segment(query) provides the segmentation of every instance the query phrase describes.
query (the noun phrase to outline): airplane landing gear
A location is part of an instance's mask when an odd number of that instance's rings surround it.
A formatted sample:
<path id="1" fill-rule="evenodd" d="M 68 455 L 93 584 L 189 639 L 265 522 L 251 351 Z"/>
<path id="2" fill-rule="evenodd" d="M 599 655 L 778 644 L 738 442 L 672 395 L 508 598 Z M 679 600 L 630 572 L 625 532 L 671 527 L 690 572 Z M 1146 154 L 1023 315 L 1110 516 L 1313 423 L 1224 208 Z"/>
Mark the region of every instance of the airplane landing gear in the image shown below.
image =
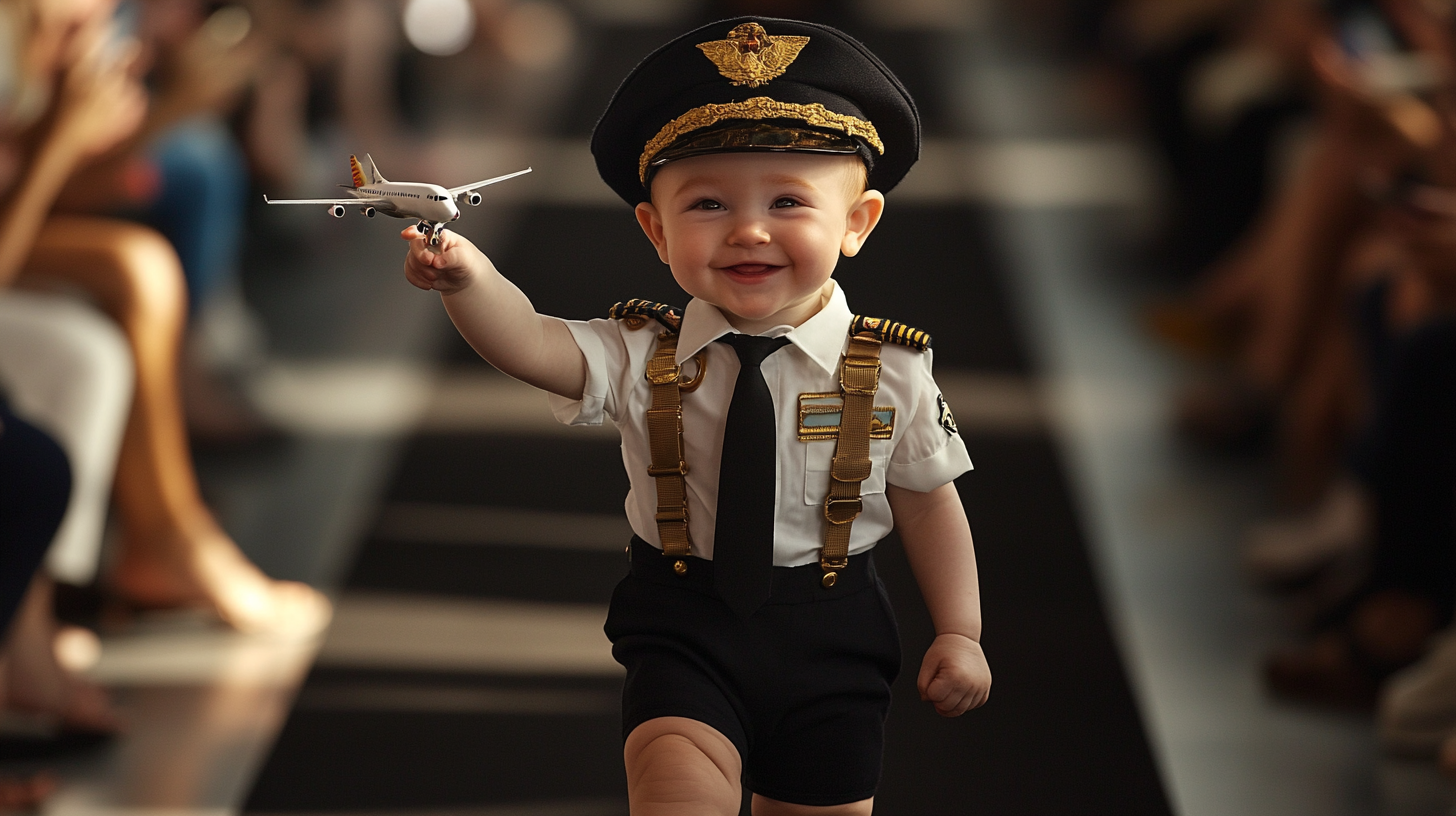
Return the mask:
<path id="1" fill-rule="evenodd" d="M 437 248 L 441 242 L 442 235 L 445 229 L 445 224 L 434 224 L 428 232 L 429 240 L 429 246 Z"/>

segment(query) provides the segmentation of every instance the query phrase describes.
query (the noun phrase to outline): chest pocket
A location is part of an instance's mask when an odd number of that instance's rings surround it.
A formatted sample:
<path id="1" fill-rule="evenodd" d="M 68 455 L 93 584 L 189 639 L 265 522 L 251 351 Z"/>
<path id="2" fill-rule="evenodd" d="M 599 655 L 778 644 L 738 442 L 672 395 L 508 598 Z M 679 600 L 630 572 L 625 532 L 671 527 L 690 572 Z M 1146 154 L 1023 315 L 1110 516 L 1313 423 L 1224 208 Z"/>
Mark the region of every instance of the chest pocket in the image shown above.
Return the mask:
<path id="1" fill-rule="evenodd" d="M 830 474 L 838 436 L 839 422 L 843 401 L 839 393 L 808 393 L 799 396 L 798 440 L 805 443 L 804 504 L 812 506 L 823 504 L 830 488 Z M 871 475 L 861 484 L 860 495 L 884 493 L 885 477 L 897 410 L 891 406 L 874 406 L 870 438 Z"/>

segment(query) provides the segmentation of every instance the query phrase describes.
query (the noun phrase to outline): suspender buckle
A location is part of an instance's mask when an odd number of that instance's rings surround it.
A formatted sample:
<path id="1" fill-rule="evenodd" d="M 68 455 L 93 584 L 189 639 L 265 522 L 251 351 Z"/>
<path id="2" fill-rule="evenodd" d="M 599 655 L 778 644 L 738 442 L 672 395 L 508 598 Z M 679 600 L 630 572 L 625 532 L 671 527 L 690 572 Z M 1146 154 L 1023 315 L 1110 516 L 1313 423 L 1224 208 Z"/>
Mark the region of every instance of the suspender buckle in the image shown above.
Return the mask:
<path id="1" fill-rule="evenodd" d="M 649 476 L 656 477 L 673 475 L 686 476 L 688 472 L 688 464 L 684 461 L 679 461 L 676 466 L 671 466 L 660 468 L 649 465 L 647 471 Z"/>
<path id="2" fill-rule="evenodd" d="M 835 559 L 821 556 L 820 565 L 824 573 L 821 579 L 821 585 L 828 590 L 836 585 L 838 577 L 838 571 L 848 568 L 849 559 L 846 557 Z"/>
<path id="3" fill-rule="evenodd" d="M 824 516 L 831 524 L 842 525 L 851 523 L 862 513 L 863 503 L 860 497 L 853 498 L 830 498 L 826 500 L 824 507 Z"/>
<path id="4" fill-rule="evenodd" d="M 873 397 L 876 393 L 881 372 L 881 361 L 877 358 L 870 359 L 846 356 L 841 367 L 840 378 L 841 388 L 846 395 L 856 395 Z"/>

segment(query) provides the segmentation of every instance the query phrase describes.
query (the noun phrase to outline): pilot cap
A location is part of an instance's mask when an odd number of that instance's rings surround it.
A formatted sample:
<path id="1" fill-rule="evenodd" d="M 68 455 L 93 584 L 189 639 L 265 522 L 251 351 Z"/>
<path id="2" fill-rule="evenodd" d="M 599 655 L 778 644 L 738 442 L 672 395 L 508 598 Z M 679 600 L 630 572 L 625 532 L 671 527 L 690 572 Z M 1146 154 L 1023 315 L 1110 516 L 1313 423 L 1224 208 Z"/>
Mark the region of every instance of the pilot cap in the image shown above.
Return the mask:
<path id="1" fill-rule="evenodd" d="M 836 29 L 816 23 L 761 17 L 742 17 L 706 25 L 665 44 L 642 61 L 621 84 L 595 128 L 591 147 L 601 178 L 631 206 L 648 200 L 652 172 L 668 161 L 706 153 L 756 151 L 858 154 L 866 161 L 869 188 L 888 193 L 919 158 L 920 124 L 915 104 L 900 80 L 863 44 Z"/>

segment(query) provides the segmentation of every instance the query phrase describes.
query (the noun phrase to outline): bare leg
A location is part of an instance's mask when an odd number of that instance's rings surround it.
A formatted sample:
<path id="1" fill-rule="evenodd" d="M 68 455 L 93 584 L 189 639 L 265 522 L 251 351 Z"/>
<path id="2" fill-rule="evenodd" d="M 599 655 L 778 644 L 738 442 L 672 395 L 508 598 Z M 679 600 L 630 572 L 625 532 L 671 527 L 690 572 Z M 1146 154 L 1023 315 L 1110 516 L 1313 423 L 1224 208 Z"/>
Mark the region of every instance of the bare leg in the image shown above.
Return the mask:
<path id="1" fill-rule="evenodd" d="M 699 721 L 676 717 L 663 717 L 650 720 L 636 727 L 627 738 L 624 751 L 629 790 L 630 811 L 635 816 L 735 816 L 741 805 L 741 761 L 736 748 L 722 733 Z"/>
<path id="2" fill-rule="evenodd" d="M 730 816 L 738 813 L 741 801 L 741 759 L 731 741 L 715 729 L 699 721 L 676 717 L 662 717 L 640 724 L 628 737 L 624 751 L 628 777 L 630 806 L 633 816 L 720 814 Z M 754 794 L 752 801 L 753 816 L 870 816 L 873 798 L 843 805 L 825 807 L 790 804 Z"/>
<path id="3" fill-rule="evenodd" d="M 1357 355 L 1341 314 L 1331 310 L 1321 325 L 1314 329 L 1304 370 L 1294 379 L 1283 405 L 1280 420 L 1280 498 L 1286 506 L 1303 507 L 1310 505 L 1323 495 L 1337 470 L 1342 447 L 1357 424 L 1362 405 Z"/>
<path id="4" fill-rule="evenodd" d="M 65 729 L 110 733 L 119 729 L 121 723 L 112 711 L 105 692 L 98 686 L 69 673 L 57 661 L 54 648 L 57 628 L 51 611 L 53 602 L 52 583 L 39 574 L 32 582 L 10 628 L 10 632 L 0 656 L 4 666 L 0 676 L 0 701 L 5 709 L 43 715 Z"/>
<path id="5" fill-rule="evenodd" d="M 32 285 L 60 281 L 83 289 L 120 325 L 133 351 L 136 374 L 135 396 L 119 455 L 115 494 L 123 529 L 122 549 L 113 580 L 117 589 L 136 603 L 159 606 L 197 606 L 210 609 L 238 630 L 312 634 L 328 620 L 328 601 L 304 584 L 270 581 L 245 558 L 202 502 L 193 470 L 178 393 L 178 355 L 187 312 L 185 286 L 177 256 L 165 239 L 147 228 L 117 220 L 80 217 L 52 217 L 42 229 L 23 275 Z"/>

